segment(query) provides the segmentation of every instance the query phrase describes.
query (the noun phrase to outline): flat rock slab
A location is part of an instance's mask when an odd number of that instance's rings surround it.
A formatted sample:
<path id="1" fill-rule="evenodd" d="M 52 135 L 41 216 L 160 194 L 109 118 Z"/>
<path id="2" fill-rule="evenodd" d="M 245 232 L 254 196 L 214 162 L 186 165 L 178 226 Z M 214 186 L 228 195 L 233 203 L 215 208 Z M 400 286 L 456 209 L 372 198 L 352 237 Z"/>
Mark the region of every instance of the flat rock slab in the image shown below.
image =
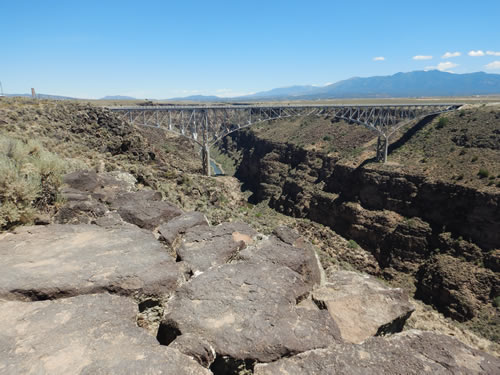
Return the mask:
<path id="1" fill-rule="evenodd" d="M 245 223 L 232 222 L 234 223 L 224 223 L 214 227 L 197 226 L 187 230 L 181 245 L 177 250 L 178 258 L 186 263 L 190 267 L 193 272 L 202 272 L 213 266 L 224 264 L 236 257 L 237 254 L 248 245 L 253 243 L 253 237 L 258 233 Z"/>
<path id="2" fill-rule="evenodd" d="M 136 292 L 149 295 L 165 295 L 175 290 L 180 273 L 174 259 L 168 255 L 161 244 L 149 233 L 136 227 L 124 227 L 113 229 L 106 229 L 93 225 L 58 225 L 21 227 L 16 234 L 5 234 L 0 237 L 0 296 L 7 299 L 26 299 L 37 300 L 109 291 L 129 295 Z"/>
<path id="3" fill-rule="evenodd" d="M 401 289 L 387 287 L 373 277 L 366 275 L 348 271 L 338 271 L 329 276 L 329 283 L 313 291 L 312 299 L 320 306 L 327 309 L 338 325 L 344 340 L 353 343 L 360 343 L 370 337 L 377 335 L 401 331 L 406 320 L 414 310 L 408 299 L 408 295 Z"/>
<path id="4" fill-rule="evenodd" d="M 316 255 L 313 247 L 306 243 L 302 243 L 300 247 L 289 244 L 273 236 L 268 239 L 259 243 L 258 246 L 250 247 L 244 250 L 240 254 L 240 258 L 250 261 L 257 262 L 269 262 L 278 265 L 285 266 L 300 274 L 304 282 L 311 285 L 320 284 L 321 281 L 322 267 L 319 260 Z"/>
<path id="5" fill-rule="evenodd" d="M 174 349 L 159 345 L 155 339 L 135 324 L 137 306 L 128 298 L 104 294 L 72 297 L 53 301 L 21 302 L 15 301 L 0 302 L 2 317 L 0 321 L 0 374 L 65 374 L 167 374 L 208 375 L 212 373 L 187 356 Z"/>
<path id="6" fill-rule="evenodd" d="M 349 343 L 333 345 L 326 349 L 319 349 L 306 352 L 293 357 L 279 360 L 270 364 L 256 364 L 254 371 L 255 375 L 328 375 L 332 374 L 355 375 L 378 374 L 406 374 L 410 375 L 429 374 L 447 375 L 452 374 L 483 375 L 500 374 L 500 360 L 486 353 L 468 347 L 457 340 L 448 336 L 439 334 L 412 330 L 387 337 L 381 337 L 371 338 L 361 345 L 349 344 Z"/>
<path id="7" fill-rule="evenodd" d="M 312 288 L 302 281 L 301 275 L 286 267 L 267 262 L 260 263 L 242 262 L 213 267 L 192 279 L 177 290 L 174 296 L 167 304 L 164 318 L 161 323 L 158 335 L 159 341 L 168 345 L 180 335 L 187 334 L 197 337 L 210 345 L 219 356 L 227 356 L 237 360 L 254 360 L 265 362 L 276 360 L 283 356 L 301 352 L 314 348 L 325 347 L 339 339 L 340 334 L 335 323 L 327 311 L 302 308 L 296 305 Z M 189 352 L 188 342 L 184 341 L 183 352 Z M 196 352 L 196 346 L 190 350 Z"/>
<path id="8" fill-rule="evenodd" d="M 185 234 L 187 230 L 196 226 L 208 227 L 208 222 L 204 214 L 200 212 L 194 211 L 185 213 L 172 219 L 167 223 L 162 225 L 157 229 L 160 234 L 162 239 L 171 247 L 176 248 L 176 245 L 180 239 L 181 235 Z"/>
<path id="9" fill-rule="evenodd" d="M 184 212 L 173 204 L 166 201 L 161 201 L 161 196 L 160 192 L 146 191 L 125 193 L 120 195 L 111 203 L 111 207 L 116 209 L 123 220 L 149 230 L 153 230 L 160 225 L 182 214 Z M 160 198 L 158 200 L 158 193 Z"/>

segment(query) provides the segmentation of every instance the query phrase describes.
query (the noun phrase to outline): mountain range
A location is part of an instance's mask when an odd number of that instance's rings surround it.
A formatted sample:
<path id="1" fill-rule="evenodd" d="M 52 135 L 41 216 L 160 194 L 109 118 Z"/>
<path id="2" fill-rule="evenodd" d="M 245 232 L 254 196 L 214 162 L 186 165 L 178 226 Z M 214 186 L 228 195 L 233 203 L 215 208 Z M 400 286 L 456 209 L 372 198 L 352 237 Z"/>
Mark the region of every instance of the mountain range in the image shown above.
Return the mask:
<path id="1" fill-rule="evenodd" d="M 481 72 L 462 74 L 457 74 L 435 70 L 428 71 L 416 71 L 396 74 L 387 76 L 355 77 L 324 86 L 300 85 L 278 88 L 260 92 L 250 95 L 234 97 L 223 97 L 199 95 L 173 98 L 166 100 L 184 100 L 200 102 L 217 101 L 223 102 L 242 101 L 299 100 L 366 98 L 430 97 L 489 95 L 500 95 L 500 74 L 492 74 Z M 99 100 L 139 100 L 129 96 L 116 95 L 103 97 Z M 62 99 L 75 99 L 73 98 L 42 94 L 38 94 L 39 98 Z M 32 96 L 28 94 L 11 94 L 7 96 Z"/>
<path id="2" fill-rule="evenodd" d="M 294 86 L 266 91 L 238 98 L 246 100 L 255 99 L 305 99 L 303 100 L 346 98 L 432 97 L 433 96 L 463 96 L 500 94 L 500 74 L 490 74 L 482 72 L 463 74 L 456 74 L 434 70 L 429 71 L 417 71 L 405 73 L 398 73 L 388 76 L 377 76 L 364 78 L 356 77 L 340 81 L 323 87 L 311 86 Z"/>

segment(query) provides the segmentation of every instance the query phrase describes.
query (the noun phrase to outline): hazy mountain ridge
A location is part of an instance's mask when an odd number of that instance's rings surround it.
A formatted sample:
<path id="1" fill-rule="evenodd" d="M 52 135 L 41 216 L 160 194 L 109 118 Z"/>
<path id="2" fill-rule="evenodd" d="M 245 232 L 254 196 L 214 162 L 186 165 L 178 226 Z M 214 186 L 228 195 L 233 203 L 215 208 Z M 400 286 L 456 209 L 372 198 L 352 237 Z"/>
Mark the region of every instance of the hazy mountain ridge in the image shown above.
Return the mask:
<path id="1" fill-rule="evenodd" d="M 204 97 L 190 97 L 182 99 L 195 101 L 216 100 L 222 101 L 237 100 L 296 100 L 301 99 L 306 100 L 347 98 L 376 98 L 399 97 L 463 96 L 500 94 L 500 74 L 493 74 L 481 72 L 462 74 L 456 74 L 434 70 L 429 71 L 418 71 L 403 73 L 398 73 L 389 76 L 355 77 L 344 80 L 325 86 L 320 87 L 309 85 L 284 87 L 256 93 L 251 95 L 230 98 Z"/>
<path id="2" fill-rule="evenodd" d="M 187 101 L 204 102 L 215 101 L 224 102 L 248 100 L 305 100 L 328 99 L 357 98 L 441 97 L 446 96 L 463 96 L 500 94 L 500 74 L 494 74 L 482 72 L 459 74 L 444 72 L 436 70 L 424 71 L 402 72 L 387 76 L 354 77 L 325 86 L 299 85 L 277 88 L 249 95 L 233 97 L 220 97 L 213 95 L 195 95 L 165 99 L 173 101 Z M 60 100 L 71 100 L 77 98 L 71 97 L 43 94 L 37 94 L 37 98 Z M 114 95 L 102 97 L 98 100 L 141 100 L 130 96 Z M 31 94 L 6 94 L 6 96 L 31 97 Z"/>

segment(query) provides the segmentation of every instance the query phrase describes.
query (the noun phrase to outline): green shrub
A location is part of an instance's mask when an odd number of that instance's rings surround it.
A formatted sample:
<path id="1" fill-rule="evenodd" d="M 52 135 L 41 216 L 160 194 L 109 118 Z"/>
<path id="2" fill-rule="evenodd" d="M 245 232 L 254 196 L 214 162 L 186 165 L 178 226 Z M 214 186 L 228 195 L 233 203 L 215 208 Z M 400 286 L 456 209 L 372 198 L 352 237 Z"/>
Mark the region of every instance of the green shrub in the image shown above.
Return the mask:
<path id="1" fill-rule="evenodd" d="M 500 296 L 496 296 L 493 300 L 493 305 L 498 308 L 500 308 Z"/>
<path id="2" fill-rule="evenodd" d="M 442 117 L 438 120 L 438 123 L 436 127 L 438 129 L 440 129 L 444 127 L 448 124 L 449 121 L 448 118 Z"/>
<path id="3" fill-rule="evenodd" d="M 62 175 L 68 170 L 69 164 L 62 160 L 58 156 L 47 151 L 36 141 L 22 141 L 7 137 L 0 137 L 0 144 L 0 199 L 0 229 L 6 229 L 15 225 L 29 223 L 37 211 L 55 203 L 58 198 L 58 190 L 61 184 Z"/>
<path id="4" fill-rule="evenodd" d="M 327 141 L 331 141 L 332 138 L 330 136 L 326 135 L 323 137 L 323 140 L 329 142 Z"/>
<path id="5" fill-rule="evenodd" d="M 481 168 L 478 173 L 478 176 L 481 178 L 487 178 L 489 175 L 489 171 L 487 169 Z"/>
<path id="6" fill-rule="evenodd" d="M 356 249 L 360 247 L 359 246 L 356 241 L 355 241 L 351 239 L 351 240 L 348 241 L 348 247 L 352 249 Z"/>

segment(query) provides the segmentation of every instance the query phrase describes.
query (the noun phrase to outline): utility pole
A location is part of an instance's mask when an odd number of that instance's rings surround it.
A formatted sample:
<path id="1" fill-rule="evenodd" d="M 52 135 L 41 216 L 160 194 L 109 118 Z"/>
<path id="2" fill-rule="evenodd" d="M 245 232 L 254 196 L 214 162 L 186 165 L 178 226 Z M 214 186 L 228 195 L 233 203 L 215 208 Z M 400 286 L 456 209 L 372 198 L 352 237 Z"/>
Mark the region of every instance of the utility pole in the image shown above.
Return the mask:
<path id="1" fill-rule="evenodd" d="M 3 87 L 1 81 L 0 82 L 0 97 L 3 97 L 4 95 L 3 91 Z"/>

